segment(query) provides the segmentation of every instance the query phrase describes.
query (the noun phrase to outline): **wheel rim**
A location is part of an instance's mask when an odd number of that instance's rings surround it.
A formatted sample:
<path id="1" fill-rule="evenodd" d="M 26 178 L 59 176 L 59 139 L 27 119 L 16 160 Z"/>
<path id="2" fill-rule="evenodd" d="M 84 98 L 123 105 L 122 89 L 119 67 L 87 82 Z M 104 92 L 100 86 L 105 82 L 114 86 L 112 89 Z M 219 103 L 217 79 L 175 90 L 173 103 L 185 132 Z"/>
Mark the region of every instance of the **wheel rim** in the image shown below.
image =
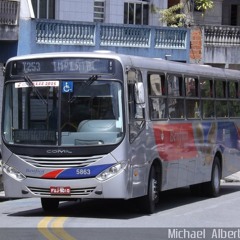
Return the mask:
<path id="1" fill-rule="evenodd" d="M 214 189 L 218 191 L 220 187 L 220 175 L 218 165 L 216 165 L 214 169 L 213 176 L 213 183 Z"/>
<path id="2" fill-rule="evenodd" d="M 156 201 L 158 197 L 157 185 L 157 181 L 154 177 L 152 180 L 151 189 L 151 197 L 153 202 L 155 202 Z"/>

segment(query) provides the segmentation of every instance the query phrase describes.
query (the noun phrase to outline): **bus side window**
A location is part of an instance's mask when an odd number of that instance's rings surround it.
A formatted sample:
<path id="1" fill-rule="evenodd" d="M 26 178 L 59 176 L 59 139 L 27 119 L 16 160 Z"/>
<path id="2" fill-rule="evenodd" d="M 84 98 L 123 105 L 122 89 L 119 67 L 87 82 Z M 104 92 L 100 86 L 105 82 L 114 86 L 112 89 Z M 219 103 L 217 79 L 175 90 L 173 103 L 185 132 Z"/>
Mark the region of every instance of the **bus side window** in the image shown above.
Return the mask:
<path id="1" fill-rule="evenodd" d="M 216 98 L 226 98 L 226 82 L 227 81 L 223 80 L 216 79 L 215 82 L 215 86 Z"/>
<path id="2" fill-rule="evenodd" d="M 228 84 L 228 97 L 232 99 L 234 98 L 238 98 L 238 82 L 234 81 L 229 81 Z"/>
<path id="3" fill-rule="evenodd" d="M 167 118 L 167 103 L 165 87 L 165 74 L 151 73 L 149 74 L 148 75 L 148 91 L 149 99 L 150 117 L 153 121 L 154 120 Z"/>
<path id="4" fill-rule="evenodd" d="M 240 109 L 239 92 L 239 82 L 237 81 L 229 81 L 228 84 L 228 95 L 229 99 L 228 103 L 229 109 L 229 117 L 232 118 L 240 117 Z"/>
<path id="5" fill-rule="evenodd" d="M 180 76 L 170 75 L 169 74 L 167 78 L 168 82 L 168 96 L 173 97 L 181 97 L 183 96 L 182 81 L 182 77 Z"/>
<path id="6" fill-rule="evenodd" d="M 200 89 L 201 97 L 204 98 L 212 98 L 213 96 L 213 80 L 209 79 L 201 79 L 200 82 Z"/>
<path id="7" fill-rule="evenodd" d="M 150 74 L 149 77 L 149 95 L 156 96 L 160 96 L 165 95 L 165 77 L 164 75 L 156 74 Z"/>
<path id="8" fill-rule="evenodd" d="M 184 78 L 185 86 L 186 102 L 186 106 L 187 118 L 198 119 L 199 119 L 201 115 L 200 112 L 200 108 L 199 91 L 199 87 L 198 82 L 199 84 L 198 78 L 194 77 L 186 77 Z"/>
<path id="9" fill-rule="evenodd" d="M 228 107 L 227 96 L 227 92 L 226 85 L 227 87 L 226 80 L 224 79 L 215 79 L 215 88 L 216 98 L 217 98 L 215 103 L 216 115 L 217 118 L 227 118 L 228 116 Z"/>
<path id="10" fill-rule="evenodd" d="M 185 86 L 186 96 L 189 97 L 198 97 L 199 93 L 198 95 L 198 79 L 190 77 L 185 77 Z"/>
<path id="11" fill-rule="evenodd" d="M 169 118 L 174 119 L 179 119 L 179 118 L 183 119 L 185 116 L 185 110 L 183 94 L 183 80 L 182 76 L 172 75 L 172 74 L 167 76 L 168 92 L 168 106 Z"/>
<path id="12" fill-rule="evenodd" d="M 200 90 L 202 102 L 202 115 L 203 119 L 209 119 L 215 118 L 215 112 L 214 105 L 215 102 L 213 98 L 214 91 L 213 90 L 213 80 L 211 79 L 201 78 L 200 81 Z"/>

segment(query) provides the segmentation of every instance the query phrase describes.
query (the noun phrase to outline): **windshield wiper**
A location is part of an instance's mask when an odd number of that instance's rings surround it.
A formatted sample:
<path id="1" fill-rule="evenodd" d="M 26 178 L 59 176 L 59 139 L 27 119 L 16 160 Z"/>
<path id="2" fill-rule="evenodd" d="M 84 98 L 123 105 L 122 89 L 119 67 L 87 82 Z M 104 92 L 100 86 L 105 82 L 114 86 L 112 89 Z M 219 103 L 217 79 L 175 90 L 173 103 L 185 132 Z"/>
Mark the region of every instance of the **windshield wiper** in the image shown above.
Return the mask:
<path id="1" fill-rule="evenodd" d="M 84 88 L 91 85 L 94 81 L 95 81 L 100 77 L 97 75 L 91 75 L 93 76 L 89 77 L 89 79 L 83 82 L 83 88 Z M 76 100 L 77 96 L 75 95 L 73 95 L 69 101 L 68 102 L 68 103 L 72 103 Z"/>
<path id="2" fill-rule="evenodd" d="M 34 84 L 33 81 L 28 77 L 30 76 L 25 75 L 24 78 L 27 83 L 28 83 L 29 87 L 32 87 L 33 89 L 33 90 L 38 97 L 42 102 L 43 104 L 47 105 L 47 102 L 44 98 L 40 92 Z"/>
<path id="3" fill-rule="evenodd" d="M 90 85 L 100 77 L 97 75 L 92 75 L 85 83 L 84 81 L 84 85 L 89 86 Z"/>

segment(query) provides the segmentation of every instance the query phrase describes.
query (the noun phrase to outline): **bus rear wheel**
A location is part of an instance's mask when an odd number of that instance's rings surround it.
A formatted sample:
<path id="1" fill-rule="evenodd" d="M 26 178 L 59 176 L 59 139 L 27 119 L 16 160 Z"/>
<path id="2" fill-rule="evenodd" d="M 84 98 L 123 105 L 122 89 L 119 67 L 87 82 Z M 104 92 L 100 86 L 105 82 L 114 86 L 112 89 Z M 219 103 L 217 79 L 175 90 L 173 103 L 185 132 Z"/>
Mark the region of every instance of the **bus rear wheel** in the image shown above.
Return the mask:
<path id="1" fill-rule="evenodd" d="M 150 171 L 148 185 L 148 191 L 147 195 L 142 197 L 141 200 L 141 207 L 144 213 L 149 214 L 151 214 L 155 212 L 156 206 L 159 200 L 159 181 L 157 175 L 156 170 L 154 166 L 152 166 Z"/>
<path id="2" fill-rule="evenodd" d="M 213 165 L 212 168 L 211 179 L 209 182 L 203 183 L 203 189 L 206 196 L 211 197 L 215 197 L 219 196 L 220 192 L 220 186 L 221 174 L 221 170 L 220 161 L 218 157 L 216 156 L 214 159 Z"/>
<path id="3" fill-rule="evenodd" d="M 48 212 L 52 212 L 57 210 L 59 206 L 59 200 L 55 198 L 41 198 L 41 204 L 44 211 Z"/>

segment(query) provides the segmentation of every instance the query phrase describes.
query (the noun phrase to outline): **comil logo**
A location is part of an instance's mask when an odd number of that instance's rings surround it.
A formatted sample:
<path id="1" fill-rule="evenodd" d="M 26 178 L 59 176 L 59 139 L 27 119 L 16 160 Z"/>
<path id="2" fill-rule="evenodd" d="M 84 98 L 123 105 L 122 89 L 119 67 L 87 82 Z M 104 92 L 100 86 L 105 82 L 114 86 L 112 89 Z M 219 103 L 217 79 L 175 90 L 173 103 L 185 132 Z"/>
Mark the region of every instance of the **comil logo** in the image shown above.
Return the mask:
<path id="1" fill-rule="evenodd" d="M 72 152 L 73 151 L 67 150 L 61 150 L 57 149 L 59 150 L 51 149 L 53 150 L 48 150 L 45 152 L 52 154 L 71 154 Z"/>

